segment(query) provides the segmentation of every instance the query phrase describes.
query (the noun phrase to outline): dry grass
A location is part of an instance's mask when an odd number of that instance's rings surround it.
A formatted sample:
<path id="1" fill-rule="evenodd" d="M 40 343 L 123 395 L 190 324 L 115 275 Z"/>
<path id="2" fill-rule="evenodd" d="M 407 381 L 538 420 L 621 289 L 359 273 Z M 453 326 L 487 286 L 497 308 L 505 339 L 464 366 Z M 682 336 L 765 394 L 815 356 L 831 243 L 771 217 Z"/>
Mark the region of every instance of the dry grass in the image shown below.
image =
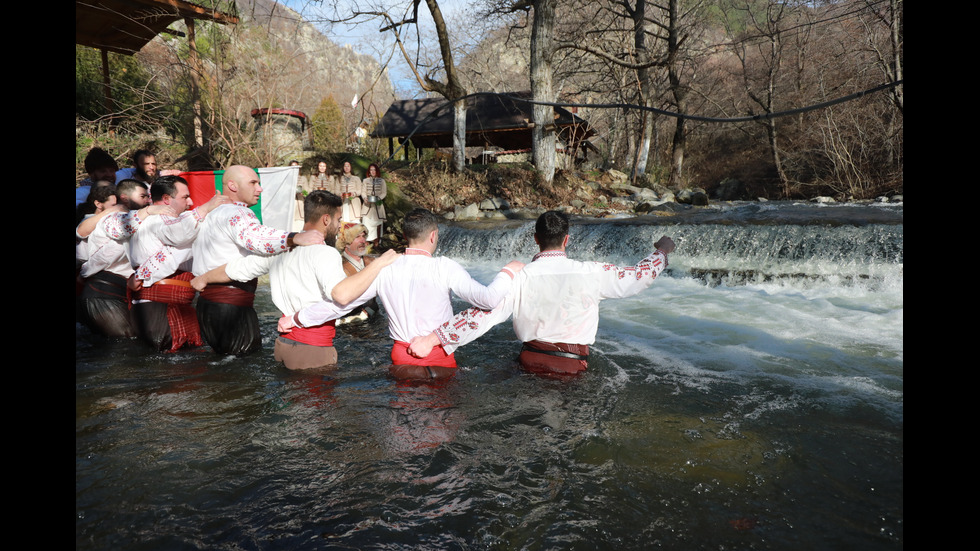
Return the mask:
<path id="1" fill-rule="evenodd" d="M 550 188 L 543 186 L 534 170 L 530 166 L 518 165 L 472 165 L 461 173 L 453 173 L 438 162 L 407 165 L 400 168 L 388 167 L 389 179 L 397 184 L 401 192 L 408 200 L 417 205 L 439 213 L 449 211 L 459 205 L 466 205 L 492 197 L 504 198 L 514 208 L 541 206 L 549 209 L 566 204 L 573 198 L 575 186 L 581 184 L 559 172 Z"/>

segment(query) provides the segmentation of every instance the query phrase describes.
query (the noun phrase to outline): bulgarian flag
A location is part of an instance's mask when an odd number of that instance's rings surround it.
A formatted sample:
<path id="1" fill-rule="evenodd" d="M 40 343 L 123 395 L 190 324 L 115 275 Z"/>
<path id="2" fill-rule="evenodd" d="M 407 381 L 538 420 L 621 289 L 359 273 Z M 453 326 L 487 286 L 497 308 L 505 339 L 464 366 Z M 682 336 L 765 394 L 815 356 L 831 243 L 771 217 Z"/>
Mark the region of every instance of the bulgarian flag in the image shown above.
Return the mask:
<path id="1" fill-rule="evenodd" d="M 295 201 L 299 172 L 299 166 L 261 168 L 257 170 L 263 190 L 258 203 L 250 208 L 262 224 L 287 231 L 293 231 L 293 214 L 295 210 Z M 184 172 L 180 174 L 188 183 L 190 194 L 194 205 L 201 205 L 223 190 L 223 169 L 214 171 L 202 171 Z"/>

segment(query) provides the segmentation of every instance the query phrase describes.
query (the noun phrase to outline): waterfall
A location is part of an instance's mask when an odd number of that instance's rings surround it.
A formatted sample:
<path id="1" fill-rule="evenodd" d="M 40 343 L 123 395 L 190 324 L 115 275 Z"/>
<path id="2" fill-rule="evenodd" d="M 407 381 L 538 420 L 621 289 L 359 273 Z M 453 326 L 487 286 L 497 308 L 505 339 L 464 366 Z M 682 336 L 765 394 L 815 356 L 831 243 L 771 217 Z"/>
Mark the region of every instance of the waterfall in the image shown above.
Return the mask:
<path id="1" fill-rule="evenodd" d="M 789 285 L 810 285 L 814 282 L 828 282 L 835 285 L 876 285 L 900 283 L 903 269 L 903 228 L 902 224 L 834 225 L 766 224 L 673 224 L 609 221 L 602 223 L 573 223 L 567 252 L 571 258 L 629 265 L 635 263 L 653 248 L 653 243 L 663 235 L 671 236 L 677 244 L 668 273 L 669 277 L 691 277 L 713 285 L 736 285 L 749 283 L 778 282 Z M 442 228 L 440 234 L 440 254 L 474 264 L 503 264 L 512 259 L 528 261 L 538 249 L 533 241 L 534 223 L 528 222 L 516 227 L 474 229 L 452 226 Z"/>

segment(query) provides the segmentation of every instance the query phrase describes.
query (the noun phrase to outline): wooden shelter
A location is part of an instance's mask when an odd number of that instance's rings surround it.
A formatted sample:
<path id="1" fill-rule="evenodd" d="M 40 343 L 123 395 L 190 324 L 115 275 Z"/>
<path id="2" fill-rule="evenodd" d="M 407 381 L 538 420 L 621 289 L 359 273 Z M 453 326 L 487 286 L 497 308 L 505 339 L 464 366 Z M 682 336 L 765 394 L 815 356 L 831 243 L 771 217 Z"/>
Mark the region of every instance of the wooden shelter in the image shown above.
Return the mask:
<path id="1" fill-rule="evenodd" d="M 157 35 L 166 32 L 183 36 L 167 27 L 179 20 L 189 21 L 188 26 L 192 26 L 194 20 L 206 20 L 227 24 L 237 24 L 239 17 L 181 0 L 76 0 L 76 43 L 105 51 L 109 51 L 132 56 Z"/>
<path id="2" fill-rule="evenodd" d="M 479 95 L 467 99 L 466 134 L 467 148 L 478 147 L 484 150 L 497 149 L 509 151 L 529 151 L 531 147 L 532 115 L 532 103 L 519 100 L 531 97 L 529 91 L 512 93 Z M 370 135 L 375 138 L 388 138 L 390 152 L 394 155 L 394 140 L 404 143 L 409 140 L 417 149 L 432 148 L 451 148 L 453 144 L 453 109 L 445 98 L 429 98 L 416 100 L 394 101 Z M 574 154 L 591 146 L 586 139 L 595 134 L 588 122 L 563 108 L 555 107 L 554 125 L 559 141 L 564 144 L 566 150 Z"/>
<path id="3" fill-rule="evenodd" d="M 108 51 L 126 55 L 134 55 L 159 34 L 166 33 L 187 38 L 189 47 L 189 64 L 197 70 L 192 72 L 195 100 L 195 142 L 199 149 L 203 147 L 202 123 L 198 95 L 198 76 L 204 71 L 198 57 L 195 40 L 195 20 L 212 21 L 221 24 L 238 24 L 238 16 L 182 0 L 76 0 L 76 44 L 95 48 L 101 51 L 103 86 L 106 104 L 110 111 L 114 110 L 110 84 Z M 185 22 L 187 33 L 171 30 L 169 26 L 180 19 Z"/>

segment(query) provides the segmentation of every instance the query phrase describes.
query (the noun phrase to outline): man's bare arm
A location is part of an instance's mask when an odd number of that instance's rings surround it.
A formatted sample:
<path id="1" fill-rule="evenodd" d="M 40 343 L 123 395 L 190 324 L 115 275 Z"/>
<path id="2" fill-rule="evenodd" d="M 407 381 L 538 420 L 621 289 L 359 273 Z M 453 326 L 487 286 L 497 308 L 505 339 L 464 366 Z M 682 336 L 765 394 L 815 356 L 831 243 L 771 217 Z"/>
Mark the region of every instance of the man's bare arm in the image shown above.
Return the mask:
<path id="1" fill-rule="evenodd" d="M 226 274 L 226 269 L 227 263 L 211 270 L 199 276 L 194 277 L 190 282 L 191 286 L 197 291 L 199 292 L 204 290 L 208 284 L 215 283 L 227 283 L 233 280 Z"/>

